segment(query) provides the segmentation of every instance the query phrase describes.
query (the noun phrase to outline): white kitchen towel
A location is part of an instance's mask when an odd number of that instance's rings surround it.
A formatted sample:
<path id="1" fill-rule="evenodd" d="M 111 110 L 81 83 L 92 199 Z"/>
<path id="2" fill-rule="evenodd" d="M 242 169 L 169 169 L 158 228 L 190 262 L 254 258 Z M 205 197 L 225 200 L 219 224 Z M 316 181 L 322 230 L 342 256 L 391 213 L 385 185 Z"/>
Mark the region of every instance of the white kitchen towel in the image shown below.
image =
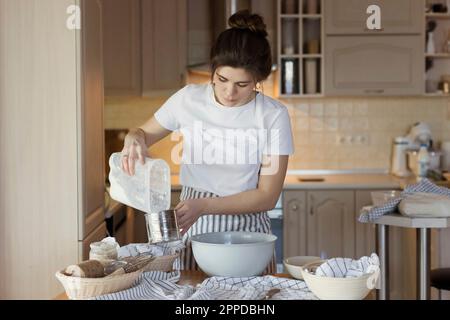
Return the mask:
<path id="1" fill-rule="evenodd" d="M 424 179 L 419 182 L 408 186 L 400 193 L 399 197 L 393 199 L 389 201 L 381 206 L 377 206 L 363 207 L 360 212 L 359 221 L 362 222 L 370 222 L 375 220 L 386 214 L 391 213 L 397 212 L 399 203 L 409 195 L 417 192 L 438 194 L 446 196 L 450 198 L 450 189 L 444 187 L 440 187 L 436 185 L 427 179 Z"/>
<path id="2" fill-rule="evenodd" d="M 380 263 L 379 258 L 376 253 L 372 253 L 370 257 L 368 256 L 364 256 L 357 260 L 349 258 L 344 258 L 340 257 L 329 259 L 318 267 L 315 274 L 319 276 L 349 278 L 359 277 L 367 273 L 371 273 L 379 269 Z"/>
<path id="3" fill-rule="evenodd" d="M 131 256 L 135 256 L 143 254 L 155 256 L 159 256 L 170 255 L 178 253 L 185 247 L 182 241 L 181 240 L 177 241 L 167 242 L 157 244 L 139 243 L 134 243 L 123 246 L 119 248 L 118 255 L 119 258 Z"/>
<path id="4" fill-rule="evenodd" d="M 296 299 L 301 300 L 317 300 L 315 296 L 308 288 L 304 281 L 276 277 L 272 276 L 252 277 L 239 278 L 227 277 L 211 277 L 206 279 L 200 284 L 195 287 L 190 285 L 177 285 L 181 273 L 178 271 L 167 273 L 159 271 L 144 272 L 136 281 L 132 288 L 118 292 L 101 296 L 94 298 L 100 300 L 256 300 L 263 299 L 269 290 L 275 288 L 281 290 L 270 298 L 276 300 Z"/>

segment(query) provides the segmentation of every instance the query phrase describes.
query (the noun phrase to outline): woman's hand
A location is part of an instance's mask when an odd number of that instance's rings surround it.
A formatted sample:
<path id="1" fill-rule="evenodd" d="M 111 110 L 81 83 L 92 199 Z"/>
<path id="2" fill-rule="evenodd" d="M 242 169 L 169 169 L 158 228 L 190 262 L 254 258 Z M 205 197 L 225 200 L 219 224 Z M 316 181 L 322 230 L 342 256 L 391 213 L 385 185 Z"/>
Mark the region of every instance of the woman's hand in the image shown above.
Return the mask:
<path id="1" fill-rule="evenodd" d="M 144 166 L 145 162 L 145 157 L 147 157 L 147 146 L 145 140 L 144 131 L 141 129 L 132 130 L 126 135 L 124 143 L 124 147 L 121 152 L 122 154 L 122 163 L 121 161 L 123 171 L 129 175 L 134 175 L 135 171 L 135 163 L 138 159 Z"/>
<path id="2" fill-rule="evenodd" d="M 204 214 L 204 211 L 206 207 L 206 198 L 199 199 L 190 199 L 182 201 L 175 207 L 175 210 L 179 229 L 181 229 L 181 234 L 184 235 L 191 226 L 197 221 L 200 216 Z"/>

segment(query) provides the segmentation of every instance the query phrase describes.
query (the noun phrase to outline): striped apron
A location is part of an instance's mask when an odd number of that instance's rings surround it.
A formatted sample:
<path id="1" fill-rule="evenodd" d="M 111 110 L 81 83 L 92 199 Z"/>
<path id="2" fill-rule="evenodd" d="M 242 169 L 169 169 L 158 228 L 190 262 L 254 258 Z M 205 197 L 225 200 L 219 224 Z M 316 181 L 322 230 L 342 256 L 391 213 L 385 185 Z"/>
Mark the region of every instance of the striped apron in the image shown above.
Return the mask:
<path id="1" fill-rule="evenodd" d="M 179 261 L 174 264 L 180 270 L 200 270 L 193 256 L 191 242 L 190 238 L 195 235 L 212 232 L 235 231 L 260 232 L 271 234 L 271 229 L 270 220 L 266 212 L 234 215 L 217 214 L 211 215 L 202 215 L 188 230 L 183 236 L 182 241 L 186 247 L 182 250 Z M 210 197 L 218 197 L 218 195 L 208 192 L 202 192 L 190 187 L 183 186 L 180 198 L 181 201 L 189 199 L 194 199 Z M 275 250 L 272 259 L 263 274 L 274 274 L 276 270 Z"/>

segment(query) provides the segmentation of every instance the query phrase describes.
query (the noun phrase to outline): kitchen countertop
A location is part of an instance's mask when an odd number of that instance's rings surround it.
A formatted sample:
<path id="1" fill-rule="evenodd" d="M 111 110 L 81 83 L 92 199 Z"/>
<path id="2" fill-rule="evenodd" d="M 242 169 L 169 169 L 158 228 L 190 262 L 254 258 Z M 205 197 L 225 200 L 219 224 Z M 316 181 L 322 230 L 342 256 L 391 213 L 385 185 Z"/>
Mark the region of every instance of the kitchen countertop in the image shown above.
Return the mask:
<path id="1" fill-rule="evenodd" d="M 287 174 L 285 180 L 283 190 L 315 190 L 347 189 L 403 189 L 408 185 L 416 182 L 414 177 L 406 178 L 401 178 L 388 174 L 379 173 L 367 174 L 360 173 L 354 174 L 347 173 L 345 174 L 325 174 L 321 175 L 311 174 Z M 181 190 L 181 186 L 179 180 L 179 175 L 172 175 L 171 180 L 172 186 L 172 190 L 177 191 Z M 450 187 L 450 181 L 440 181 L 435 183 L 440 186 Z M 319 180 L 321 177 L 323 181 Z"/>

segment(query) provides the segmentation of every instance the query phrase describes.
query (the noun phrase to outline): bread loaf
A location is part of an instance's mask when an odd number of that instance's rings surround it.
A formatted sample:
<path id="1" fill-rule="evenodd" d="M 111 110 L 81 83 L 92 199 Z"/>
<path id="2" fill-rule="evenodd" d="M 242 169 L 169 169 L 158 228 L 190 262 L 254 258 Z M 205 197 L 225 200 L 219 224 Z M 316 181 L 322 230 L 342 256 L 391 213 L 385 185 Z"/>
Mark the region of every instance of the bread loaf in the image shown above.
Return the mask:
<path id="1" fill-rule="evenodd" d="M 76 265 L 71 265 L 66 268 L 64 272 L 66 275 L 71 276 L 85 278 L 98 278 L 104 276 L 104 268 L 101 262 L 94 260 L 88 260 Z"/>

